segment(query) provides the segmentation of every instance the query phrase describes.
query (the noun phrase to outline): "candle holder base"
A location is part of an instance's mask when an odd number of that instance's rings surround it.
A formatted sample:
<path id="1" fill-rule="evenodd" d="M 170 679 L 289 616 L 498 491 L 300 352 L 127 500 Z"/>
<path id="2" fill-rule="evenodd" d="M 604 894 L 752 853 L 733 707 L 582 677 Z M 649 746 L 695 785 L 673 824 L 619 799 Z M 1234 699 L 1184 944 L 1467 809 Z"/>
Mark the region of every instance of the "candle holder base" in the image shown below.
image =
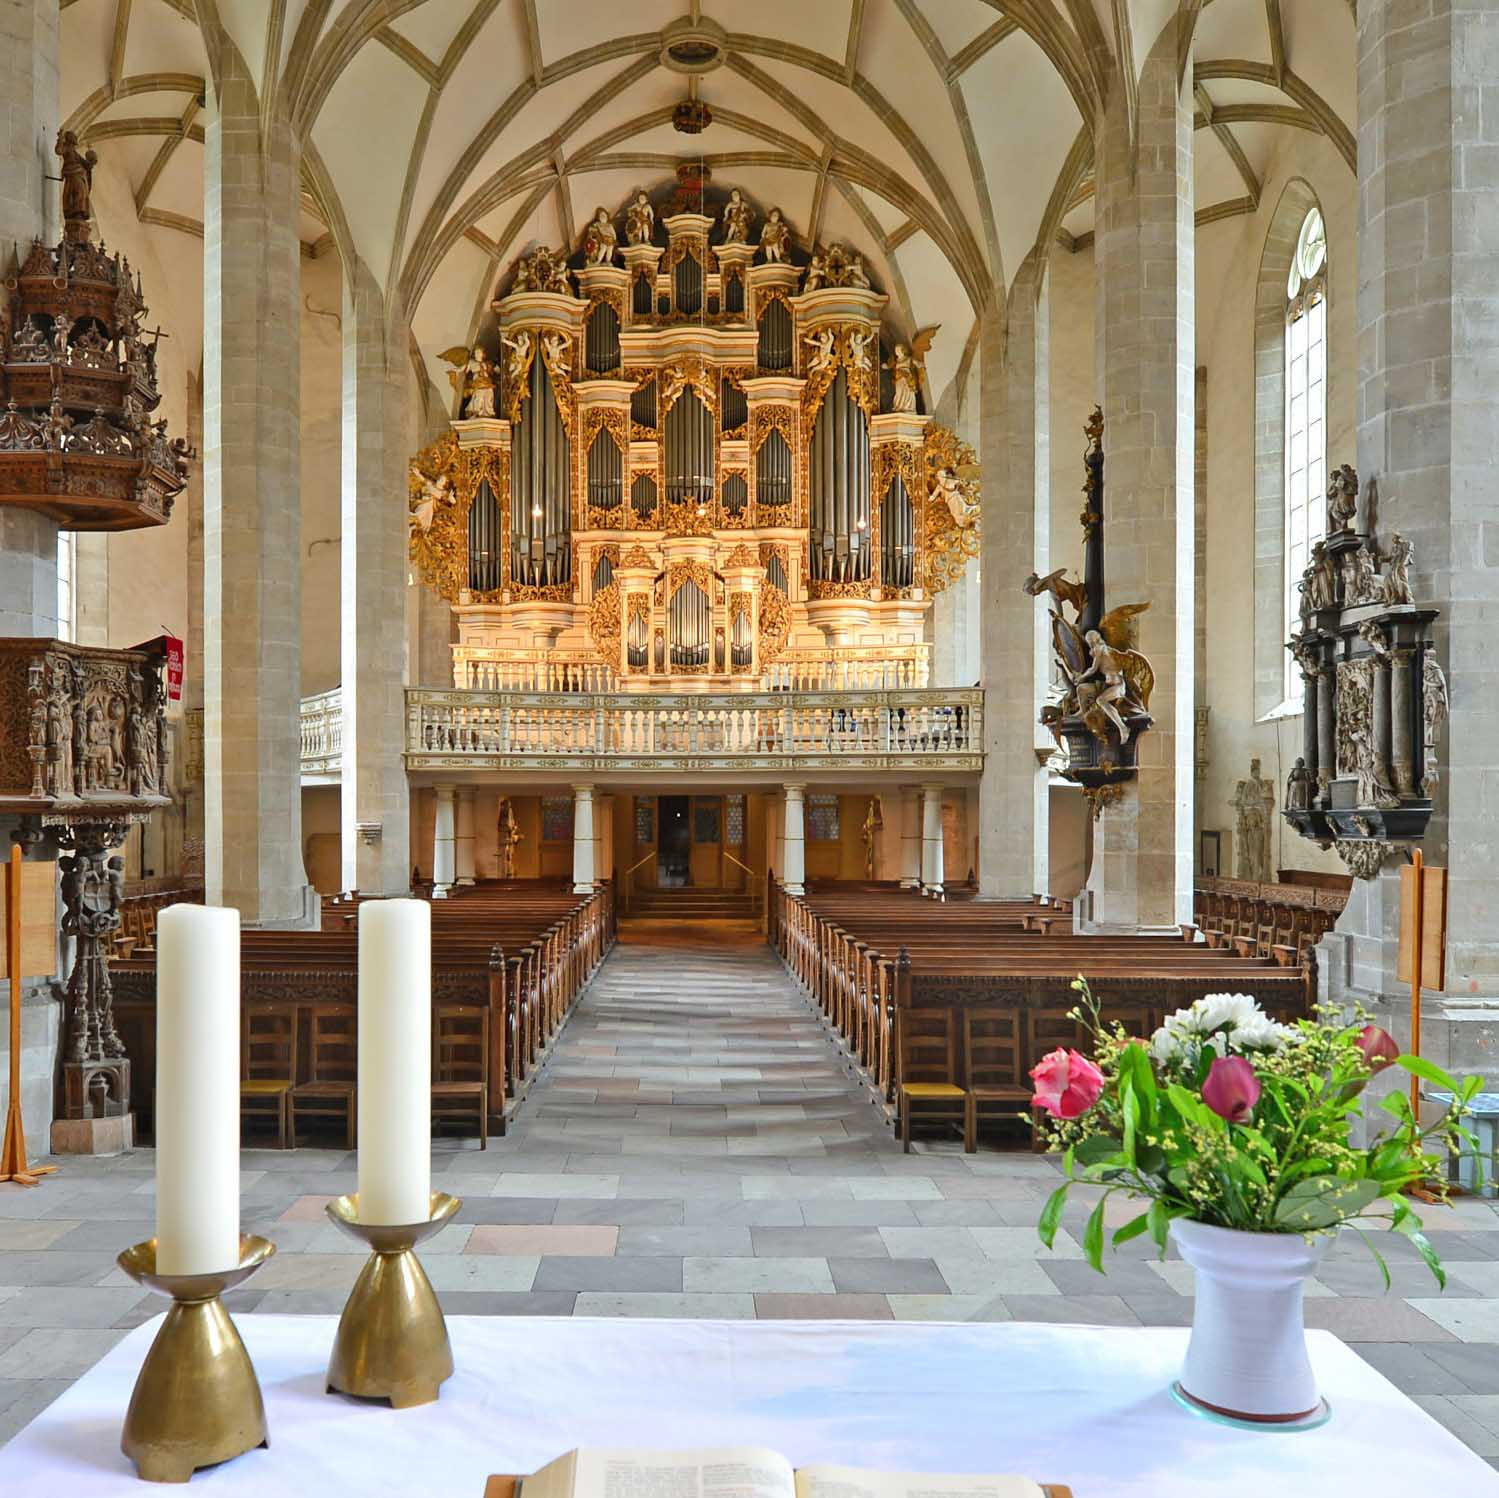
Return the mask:
<path id="1" fill-rule="evenodd" d="M 369 1246 L 372 1252 L 342 1312 L 327 1373 L 327 1389 L 361 1397 L 388 1399 L 394 1409 L 406 1408 L 436 1401 L 440 1385 L 453 1374 L 454 1365 L 445 1321 L 434 1291 L 413 1250 L 417 1244 L 441 1230 L 458 1210 L 460 1199 L 443 1193 L 432 1193 L 430 1218 L 425 1222 L 405 1225 L 377 1225 L 358 1222 L 358 1193 L 344 1196 L 327 1205 L 328 1216 L 345 1232 Z"/>
<path id="2" fill-rule="evenodd" d="M 117 1263 L 134 1281 L 171 1298 L 172 1304 L 139 1372 L 125 1420 L 120 1447 L 134 1464 L 141 1479 L 156 1482 L 187 1482 L 196 1469 L 223 1462 L 269 1442 L 261 1390 L 249 1355 L 220 1297 L 246 1280 L 275 1252 L 274 1245 L 262 1237 L 242 1236 L 238 1266 L 218 1273 L 190 1275 L 160 1274 L 156 1268 L 156 1239 L 140 1243 L 120 1254 Z"/>

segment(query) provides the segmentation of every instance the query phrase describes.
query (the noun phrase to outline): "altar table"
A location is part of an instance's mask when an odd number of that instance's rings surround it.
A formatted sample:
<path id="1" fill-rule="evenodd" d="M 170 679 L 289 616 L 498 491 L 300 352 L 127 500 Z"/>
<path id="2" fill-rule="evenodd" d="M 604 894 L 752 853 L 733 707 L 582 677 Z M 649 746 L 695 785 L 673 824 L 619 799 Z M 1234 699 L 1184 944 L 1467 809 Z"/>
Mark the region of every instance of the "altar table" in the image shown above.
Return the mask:
<path id="1" fill-rule="evenodd" d="M 681 1447 L 764 1443 L 800 1465 L 815 1461 L 937 1472 L 1016 1472 L 1072 1486 L 1077 1498 L 1253 1498 L 1406 1498 L 1421 1492 L 1476 1498 L 1499 1492 L 1497 1473 L 1327 1331 L 1309 1333 L 1310 1354 L 1334 1417 L 1321 1429 L 1296 1433 L 1247 1432 L 1212 1423 L 1180 1408 L 1167 1393 L 1188 1338 L 1181 1329 L 1079 1327 L 1028 1323 L 957 1324 L 452 1317 L 448 1322 L 458 1370 L 436 1404 L 404 1411 L 324 1393 L 324 1370 L 336 1323 L 333 1317 L 247 1314 L 237 1319 L 265 1392 L 271 1446 L 193 1477 L 192 1490 L 210 1494 L 481 1498 L 488 1473 L 530 1471 L 576 1445 Z M 0 1452 L 0 1492 L 9 1498 L 145 1494 L 117 1444 L 129 1393 L 159 1318 L 136 1329 Z"/>

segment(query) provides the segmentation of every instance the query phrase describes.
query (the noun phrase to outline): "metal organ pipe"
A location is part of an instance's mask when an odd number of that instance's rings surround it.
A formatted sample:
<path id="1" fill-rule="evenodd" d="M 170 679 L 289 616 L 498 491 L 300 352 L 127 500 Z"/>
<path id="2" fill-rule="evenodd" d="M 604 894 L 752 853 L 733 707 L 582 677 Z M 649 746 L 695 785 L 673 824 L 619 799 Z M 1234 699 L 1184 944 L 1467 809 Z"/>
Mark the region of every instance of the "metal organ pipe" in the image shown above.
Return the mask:
<path id="1" fill-rule="evenodd" d="M 902 478 L 897 474 L 892 479 L 881 501 L 882 580 L 887 587 L 910 587 L 913 581 L 914 537 L 914 518 L 910 499 Z"/>
<path id="2" fill-rule="evenodd" d="M 846 371 L 840 370 L 829 391 L 815 423 L 810 451 L 812 560 L 814 576 L 824 580 L 862 580 L 869 576 L 869 518 L 870 450 L 867 417 L 849 392 Z"/>
<path id="3" fill-rule="evenodd" d="M 529 398 L 523 403 L 516 427 L 512 463 L 512 577 L 518 583 L 530 586 L 565 583 L 570 580 L 571 461 L 569 440 L 543 357 L 538 353 L 533 359 L 528 382 Z"/>

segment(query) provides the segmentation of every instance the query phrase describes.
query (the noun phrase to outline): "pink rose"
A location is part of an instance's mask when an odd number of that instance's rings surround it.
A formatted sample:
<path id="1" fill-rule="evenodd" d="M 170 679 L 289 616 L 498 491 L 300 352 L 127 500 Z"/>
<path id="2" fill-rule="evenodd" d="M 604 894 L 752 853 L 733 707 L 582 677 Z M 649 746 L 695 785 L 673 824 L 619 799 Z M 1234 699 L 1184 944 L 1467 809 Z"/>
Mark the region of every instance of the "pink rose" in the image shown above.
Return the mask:
<path id="1" fill-rule="evenodd" d="M 1215 1059 L 1202 1086 L 1202 1098 L 1214 1113 L 1232 1123 L 1241 1123 L 1248 1119 L 1261 1094 L 1261 1086 L 1251 1064 L 1242 1056 Z"/>
<path id="2" fill-rule="evenodd" d="M 1104 1087 L 1104 1075 L 1092 1061 L 1075 1050 L 1065 1050 L 1060 1048 L 1045 1056 L 1029 1073 L 1037 1087 L 1031 1104 L 1059 1118 L 1074 1119 L 1087 1112 L 1096 1102 Z"/>
<path id="3" fill-rule="evenodd" d="M 1377 1072 L 1395 1061 L 1400 1053 L 1396 1042 L 1385 1030 L 1373 1024 L 1366 1024 L 1357 1038 L 1357 1045 L 1371 1071 Z"/>

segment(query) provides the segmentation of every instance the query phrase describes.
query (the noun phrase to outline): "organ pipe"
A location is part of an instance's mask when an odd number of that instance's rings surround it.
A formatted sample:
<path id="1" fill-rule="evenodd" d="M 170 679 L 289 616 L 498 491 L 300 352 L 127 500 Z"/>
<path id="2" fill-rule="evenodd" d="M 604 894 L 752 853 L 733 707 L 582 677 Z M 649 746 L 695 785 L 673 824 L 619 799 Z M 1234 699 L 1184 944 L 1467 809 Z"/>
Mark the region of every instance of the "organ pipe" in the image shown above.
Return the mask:
<path id="1" fill-rule="evenodd" d="M 712 631 L 710 597 L 692 580 L 688 578 L 673 596 L 669 607 L 670 656 L 672 665 L 679 667 L 705 667 L 708 663 Z"/>
<path id="2" fill-rule="evenodd" d="M 585 359 L 588 370 L 595 374 L 606 374 L 618 368 L 621 362 L 620 337 L 620 318 L 613 305 L 607 302 L 595 303 L 588 317 L 585 339 Z"/>
<path id="3" fill-rule="evenodd" d="M 792 317 L 787 307 L 781 299 L 773 298 L 758 319 L 758 338 L 757 363 L 762 370 L 780 371 L 792 368 Z"/>
<path id="4" fill-rule="evenodd" d="M 609 510 L 619 507 L 623 498 L 623 456 L 611 433 L 602 427 L 589 448 L 587 463 L 588 504 L 592 507 Z"/>
<path id="5" fill-rule="evenodd" d="M 702 504 L 710 501 L 715 487 L 716 443 L 712 413 L 693 390 L 687 388 L 667 413 L 664 425 L 665 451 L 665 470 L 668 502 Z"/>
<path id="6" fill-rule="evenodd" d="M 647 472 L 642 472 L 634 480 L 631 491 L 631 505 L 636 515 L 642 519 L 647 519 L 655 513 L 657 502 L 657 487 L 653 476 Z"/>
<path id="7" fill-rule="evenodd" d="M 773 430 L 761 445 L 756 456 L 756 473 L 757 501 L 760 505 L 777 506 L 790 504 L 792 496 L 792 460 L 791 449 L 779 432 Z"/>
<path id="8" fill-rule="evenodd" d="M 468 520 L 468 587 L 475 592 L 489 592 L 502 586 L 501 570 L 502 552 L 500 507 L 487 481 L 482 479 L 470 510 Z"/>
<path id="9" fill-rule="evenodd" d="M 901 475 L 895 474 L 881 499 L 880 521 L 883 583 L 891 587 L 910 587 L 914 580 L 914 514 L 910 499 Z"/>
<path id="10" fill-rule="evenodd" d="M 869 577 L 869 513 L 870 453 L 867 417 L 849 392 L 846 370 L 840 369 L 820 410 L 813 431 L 809 466 L 810 486 L 810 531 L 813 577 L 826 581 L 860 581 Z"/>
<path id="11" fill-rule="evenodd" d="M 570 581 L 570 534 L 571 446 L 544 359 L 538 355 L 532 361 L 528 382 L 528 399 L 522 403 L 513 438 L 511 519 L 512 535 L 512 580 L 528 586 L 561 585 Z"/>
<path id="12" fill-rule="evenodd" d="M 702 310 L 704 281 L 703 268 L 694 256 L 689 253 L 683 255 L 676 265 L 673 274 L 673 292 L 676 312 L 680 315 L 693 315 Z"/>

